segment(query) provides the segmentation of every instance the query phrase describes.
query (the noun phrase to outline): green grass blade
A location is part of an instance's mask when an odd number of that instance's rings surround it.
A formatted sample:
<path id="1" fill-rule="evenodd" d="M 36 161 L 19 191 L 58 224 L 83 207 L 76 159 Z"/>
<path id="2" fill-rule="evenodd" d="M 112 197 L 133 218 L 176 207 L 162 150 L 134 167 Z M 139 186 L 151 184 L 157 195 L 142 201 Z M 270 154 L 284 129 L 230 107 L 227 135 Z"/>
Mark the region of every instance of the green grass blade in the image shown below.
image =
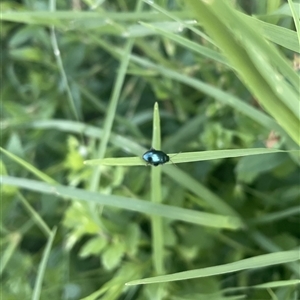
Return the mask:
<path id="1" fill-rule="evenodd" d="M 243 13 L 243 18 L 248 21 L 251 26 L 254 27 L 264 35 L 264 37 L 270 41 L 297 53 L 299 53 L 300 52 L 298 39 L 297 38 L 297 33 L 289 29 L 268 23 L 263 21 L 244 14 Z"/>
<path id="2" fill-rule="evenodd" d="M 284 16 L 291 17 L 293 16 L 289 3 L 283 3 L 277 10 L 271 13 L 271 15 L 276 16 Z M 295 9 L 295 13 L 298 18 L 299 18 L 300 14 L 300 3 L 296 3 L 299 1 L 297 0 L 295 0 L 294 4 L 293 5 Z"/>
<path id="3" fill-rule="evenodd" d="M 183 46 L 184 46 L 185 49 L 189 49 L 194 52 L 197 53 L 221 63 L 231 68 L 231 66 L 224 56 L 219 53 L 218 52 L 208 48 L 200 45 L 192 41 L 177 34 L 164 30 L 164 28 L 159 27 L 154 24 L 150 24 L 142 22 L 139 23 L 142 24 L 142 25 L 167 38 Z"/>
<path id="4" fill-rule="evenodd" d="M 287 218 L 291 216 L 299 214 L 300 217 L 300 208 L 299 206 L 295 206 L 287 209 L 272 213 L 266 214 L 262 216 L 256 218 L 250 221 L 251 224 L 262 224 L 273 223 L 279 220 Z"/>
<path id="5" fill-rule="evenodd" d="M 263 249 L 269 252 L 278 252 L 283 250 L 282 247 L 278 246 L 277 243 L 267 236 L 259 231 L 254 229 L 250 233 L 249 237 L 254 240 L 257 245 Z M 287 266 L 294 274 L 300 278 L 300 272 L 299 263 L 292 263 L 294 264 L 289 263 Z"/>
<path id="6" fill-rule="evenodd" d="M 10 234 L 6 237 L 6 242 L 4 238 L 3 238 L 1 242 L 1 249 L 2 247 L 0 270 L 0 274 L 2 277 L 3 272 L 5 269 L 10 260 L 13 258 L 13 255 L 18 248 L 19 245 L 21 241 L 21 236 L 19 232 L 15 232 Z M 8 243 L 8 245 L 6 248 L 6 243 Z"/>
<path id="7" fill-rule="evenodd" d="M 151 220 L 152 232 L 152 242 L 153 254 L 152 254 L 155 270 L 157 274 L 161 274 L 165 273 L 163 261 L 164 253 L 163 221 L 160 216 L 152 216 Z M 154 203 L 162 203 L 161 184 L 161 167 L 156 168 L 151 168 L 151 201 Z M 158 103 L 155 103 L 154 107 L 153 116 L 153 126 L 152 147 L 157 150 L 161 150 L 161 134 L 160 119 Z"/>
<path id="8" fill-rule="evenodd" d="M 66 74 L 61 56 L 61 52 L 59 49 L 54 26 L 51 26 L 50 30 L 51 36 L 51 42 L 53 50 L 56 60 L 59 71 L 61 75 L 64 87 L 66 91 L 67 95 L 68 102 L 75 119 L 78 121 L 80 120 L 79 115 L 78 109 L 76 108 L 75 103 L 70 87 L 67 75 Z"/>
<path id="9" fill-rule="evenodd" d="M 187 28 L 198 35 L 202 38 L 214 45 L 215 45 L 213 40 L 203 32 L 199 30 L 194 26 L 188 24 L 181 20 L 185 17 L 180 18 L 173 12 L 171 12 L 161 6 L 157 5 L 154 1 L 151 1 L 143 0 L 153 8 L 157 11 L 155 12 L 161 13 L 171 19 L 176 21 L 182 28 Z M 190 12 L 185 12 L 186 17 L 192 18 Z M 192 24 L 195 24 L 195 21 L 193 20 Z"/>
<path id="10" fill-rule="evenodd" d="M 60 72 L 65 90 L 66 90 L 67 96 L 71 110 L 76 120 L 78 121 L 80 120 L 79 113 L 79 109 L 75 106 L 75 102 L 71 91 L 68 79 L 66 74 L 61 55 L 61 52 L 59 48 L 54 25 L 53 24 L 50 28 L 50 37 L 51 43 L 56 60 L 58 68 Z M 55 13 L 56 9 L 56 1 L 54 0 L 50 0 L 50 11 L 51 13 Z"/>
<path id="11" fill-rule="evenodd" d="M 66 198 L 76 199 L 93 203 L 115 207 L 138 212 L 148 215 L 156 215 L 174 220 L 178 220 L 205 226 L 211 226 L 209 227 L 235 229 L 243 227 L 238 217 L 230 216 L 226 216 L 200 212 L 168 205 L 161 204 L 119 196 L 101 194 L 99 193 L 86 191 L 81 189 L 57 185 L 53 185 L 33 180 L 18 178 L 3 175 L 1 184 L 15 186 L 29 190 Z"/>
<path id="12" fill-rule="evenodd" d="M 296 279 L 290 279 L 292 280 L 273 281 L 260 284 L 252 286 L 239 287 L 235 287 L 223 289 L 223 293 L 228 292 L 234 292 L 242 290 L 251 289 L 272 289 L 281 287 L 285 287 L 293 285 L 298 285 L 300 284 L 300 280 Z"/>
<path id="13" fill-rule="evenodd" d="M 202 161 L 216 159 L 228 158 L 248 156 L 253 155 L 260 155 L 274 153 L 282 153 L 293 152 L 276 149 L 262 148 L 252 148 L 250 149 L 240 149 L 218 150 L 204 151 L 194 152 L 172 153 L 168 153 L 169 156 L 173 156 L 172 161 L 165 164 L 166 165 L 174 163 L 178 164 L 180 163 L 184 163 Z M 103 165 L 126 166 L 136 166 L 145 165 L 145 162 L 139 157 L 126 157 L 122 158 L 109 158 L 88 160 L 84 161 L 84 164 L 89 165 Z M 295 150 L 294 153 L 299 153 L 299 151 Z"/>
<path id="14" fill-rule="evenodd" d="M 201 269 L 188 271 L 166 275 L 132 281 L 127 283 L 126 285 L 148 284 L 153 283 L 158 283 L 198 278 L 211 276 L 230 273 L 249 269 L 266 267 L 278 264 L 282 264 L 299 260 L 300 258 L 300 254 L 299 250 L 294 250 L 290 251 L 285 251 L 262 255 L 254 257 L 248 258 L 238 261 L 218 266 L 209 267 Z"/>
<path id="15" fill-rule="evenodd" d="M 51 234 L 51 231 L 47 224 L 41 217 L 37 212 L 30 204 L 24 196 L 20 193 L 18 193 L 18 197 L 32 218 L 39 227 L 48 238 Z"/>
<path id="16" fill-rule="evenodd" d="M 51 249 L 56 233 L 56 229 L 53 229 L 50 236 L 49 236 L 47 244 L 43 254 L 42 259 L 39 266 L 37 276 L 34 287 L 32 299 L 35 300 L 41 299 L 40 298 L 42 288 L 42 284 L 44 276 L 46 270 L 46 266 L 49 258 Z"/>
<path id="17" fill-rule="evenodd" d="M 288 0 L 288 3 L 291 11 L 295 26 L 298 38 L 298 44 L 300 47 L 299 43 L 300 39 L 300 33 L 299 16 L 300 16 L 299 9 L 299 3 L 298 6 L 298 14 L 296 10 L 296 5 L 294 4 L 292 0 Z"/>
<path id="18" fill-rule="evenodd" d="M 130 40 L 126 43 L 125 50 L 125 54 L 121 62 L 120 69 L 118 73 L 112 94 L 107 111 L 106 118 L 104 122 L 103 130 L 103 134 L 99 148 L 96 155 L 100 158 L 104 157 L 111 132 L 113 123 L 115 116 L 118 102 L 123 84 L 126 74 L 129 61 L 129 54 L 131 51 L 135 40 Z M 98 188 L 101 173 L 99 168 L 95 168 L 92 176 L 91 185 L 90 189 L 94 191 Z"/>
<path id="19" fill-rule="evenodd" d="M 47 11 L 5 11 L 0 15 L 0 19 L 6 21 L 21 23 L 44 25 L 54 25 L 65 29 L 76 28 L 89 28 L 91 27 L 89 23 L 94 19 L 97 23 L 99 27 L 103 25 L 107 19 L 116 22 L 136 22 L 142 20 L 160 21 L 169 20 L 164 14 L 158 13 L 153 14 L 148 11 L 140 12 L 123 12 L 99 11 L 95 12 L 91 11 L 57 11 L 51 14 Z M 189 12 L 176 11 L 171 14 L 180 18 L 184 18 L 190 16 Z"/>
<path id="20" fill-rule="evenodd" d="M 274 281 L 257 285 L 253 286 L 255 288 L 274 288 L 287 286 L 292 285 L 298 285 L 300 284 L 300 280 L 298 279 L 292 279 L 290 280 L 278 281 Z"/>
<path id="21" fill-rule="evenodd" d="M 37 177 L 38 178 L 50 184 L 54 184 L 57 182 L 50 177 L 36 168 L 32 165 L 19 157 L 0 147 L 0 151 L 4 153 L 7 156 L 22 166 Z"/>

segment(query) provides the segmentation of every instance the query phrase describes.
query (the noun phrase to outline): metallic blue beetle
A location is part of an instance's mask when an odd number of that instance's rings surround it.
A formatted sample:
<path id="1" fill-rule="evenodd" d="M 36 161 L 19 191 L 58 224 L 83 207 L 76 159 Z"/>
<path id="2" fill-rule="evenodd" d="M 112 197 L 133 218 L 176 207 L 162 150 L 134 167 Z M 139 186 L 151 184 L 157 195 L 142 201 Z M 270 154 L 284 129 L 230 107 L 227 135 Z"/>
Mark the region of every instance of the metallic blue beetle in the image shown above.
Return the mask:
<path id="1" fill-rule="evenodd" d="M 162 151 L 151 148 L 151 149 L 144 153 L 142 157 L 145 162 L 146 160 L 147 164 L 149 164 L 155 166 L 161 165 L 165 163 L 170 161 L 170 159 L 168 155 Z"/>

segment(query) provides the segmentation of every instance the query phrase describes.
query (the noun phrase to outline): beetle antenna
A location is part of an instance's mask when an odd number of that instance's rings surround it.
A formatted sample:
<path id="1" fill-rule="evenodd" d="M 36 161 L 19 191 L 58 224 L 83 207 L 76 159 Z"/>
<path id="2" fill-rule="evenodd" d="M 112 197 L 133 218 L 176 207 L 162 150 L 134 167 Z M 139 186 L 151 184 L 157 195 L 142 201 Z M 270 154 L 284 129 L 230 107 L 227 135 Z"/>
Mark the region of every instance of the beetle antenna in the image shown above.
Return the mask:
<path id="1" fill-rule="evenodd" d="M 181 151 L 177 153 L 173 155 L 171 156 L 174 157 L 181 153 Z"/>
<path id="2" fill-rule="evenodd" d="M 178 167 L 171 159 L 171 157 L 169 158 L 171 163 L 178 168 Z M 172 158 L 176 156 L 182 152 L 179 152 L 173 155 L 172 154 Z"/>

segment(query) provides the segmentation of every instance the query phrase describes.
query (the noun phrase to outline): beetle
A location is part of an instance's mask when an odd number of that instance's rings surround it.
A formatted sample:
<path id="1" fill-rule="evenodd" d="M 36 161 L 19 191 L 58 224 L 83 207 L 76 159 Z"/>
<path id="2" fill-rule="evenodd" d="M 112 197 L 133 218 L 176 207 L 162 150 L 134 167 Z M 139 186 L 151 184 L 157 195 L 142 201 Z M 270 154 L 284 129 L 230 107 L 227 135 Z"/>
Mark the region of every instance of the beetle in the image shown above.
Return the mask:
<path id="1" fill-rule="evenodd" d="M 165 153 L 164 152 L 159 150 L 154 150 L 156 149 L 152 148 L 151 149 L 145 152 L 142 157 L 144 161 L 148 162 L 146 163 L 155 166 L 161 165 L 166 163 L 170 161 L 170 157 Z"/>

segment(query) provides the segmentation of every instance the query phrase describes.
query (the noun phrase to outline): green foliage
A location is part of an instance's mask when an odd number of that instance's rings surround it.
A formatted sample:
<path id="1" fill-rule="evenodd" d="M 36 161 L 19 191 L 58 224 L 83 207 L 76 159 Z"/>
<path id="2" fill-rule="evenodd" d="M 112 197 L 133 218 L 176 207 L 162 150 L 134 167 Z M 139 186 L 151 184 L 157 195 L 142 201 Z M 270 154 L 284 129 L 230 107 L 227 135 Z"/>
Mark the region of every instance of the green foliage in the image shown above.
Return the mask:
<path id="1" fill-rule="evenodd" d="M 41 1 L 1 2 L 1 65 L 3 77 L 1 89 L 1 235 L 1 296 L 5 299 L 108 299 L 228 299 L 270 299 L 295 300 L 299 298 L 299 202 L 300 198 L 299 181 L 299 118 L 299 1 L 284 0 L 194 1 L 67 1 Z M 162 150 L 170 156 L 171 162 L 159 167 L 147 166 L 140 156 L 151 147 Z"/>

